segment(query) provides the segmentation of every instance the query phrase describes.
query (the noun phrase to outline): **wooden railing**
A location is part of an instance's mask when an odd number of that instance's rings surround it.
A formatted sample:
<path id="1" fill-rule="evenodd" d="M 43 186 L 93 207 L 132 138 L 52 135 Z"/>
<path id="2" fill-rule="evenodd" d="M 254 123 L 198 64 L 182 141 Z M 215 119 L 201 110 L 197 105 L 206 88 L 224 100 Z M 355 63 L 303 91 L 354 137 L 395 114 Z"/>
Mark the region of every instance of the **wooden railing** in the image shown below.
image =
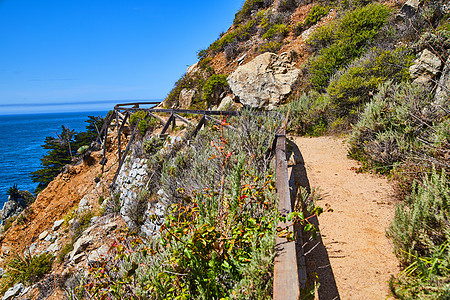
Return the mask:
<path id="1" fill-rule="evenodd" d="M 155 107 L 160 102 L 140 102 L 138 103 L 117 104 L 114 109 L 113 113 L 108 115 L 101 133 L 105 132 L 105 137 L 103 143 L 103 154 L 105 159 L 108 127 L 115 117 L 118 137 L 118 148 L 119 164 L 111 187 L 114 187 L 115 182 L 135 136 L 138 124 L 136 124 L 123 154 L 121 150 L 121 133 L 127 121 L 132 113 L 139 111 L 145 111 L 152 116 L 158 119 L 164 127 L 160 134 L 165 134 L 170 127 L 170 125 L 175 126 L 175 121 L 177 120 L 196 127 L 189 136 L 185 138 L 192 139 L 207 122 L 213 122 L 221 125 L 221 120 L 216 119 L 211 116 L 237 116 L 241 113 L 237 111 L 220 111 L 200 110 L 178 109 L 166 109 Z M 296 245 L 295 241 L 288 241 L 284 238 L 276 237 L 276 255 L 274 263 L 274 278 L 273 299 L 280 300 L 298 299 L 300 295 L 300 285 L 297 261 Z M 276 184 L 279 203 L 279 210 L 281 215 L 285 216 L 292 211 L 292 206 L 287 164 L 286 155 L 286 135 L 284 129 L 280 129 L 274 138 L 273 146 L 271 150 L 276 162 Z M 195 124 L 180 115 L 182 114 L 201 115 L 201 119 Z M 157 113 L 171 114 L 166 120 L 155 114 Z M 265 112 L 276 114 L 280 119 L 280 124 L 284 123 L 280 114 L 275 112 Z M 280 222 L 279 226 L 284 228 L 288 225 Z M 228 128 L 235 129 L 232 125 L 227 125 Z M 294 231 L 293 227 L 289 225 L 289 230 Z M 143 106 L 153 106 L 146 108 Z"/>

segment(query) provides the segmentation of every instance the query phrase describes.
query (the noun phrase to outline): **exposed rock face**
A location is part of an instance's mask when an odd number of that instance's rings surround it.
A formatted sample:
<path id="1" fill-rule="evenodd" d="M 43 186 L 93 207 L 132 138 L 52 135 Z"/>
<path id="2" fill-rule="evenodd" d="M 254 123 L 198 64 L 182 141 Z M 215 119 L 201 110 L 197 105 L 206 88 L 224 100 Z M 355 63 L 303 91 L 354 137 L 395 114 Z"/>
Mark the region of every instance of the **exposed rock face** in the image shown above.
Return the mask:
<path id="1" fill-rule="evenodd" d="M 450 86 L 450 58 L 448 58 L 445 64 L 445 66 L 442 72 L 442 74 L 438 83 L 438 86 L 436 90 L 435 99 L 435 104 L 438 105 L 448 106 L 449 102 L 450 90 L 449 92 Z"/>
<path id="2" fill-rule="evenodd" d="M 416 83 L 420 83 L 425 85 L 429 85 L 434 78 L 436 77 L 440 70 L 442 63 L 438 56 L 433 53 L 427 49 L 424 49 L 421 54 L 419 58 L 415 60 L 413 65 L 409 69 L 410 74 Z"/>
<path id="3" fill-rule="evenodd" d="M 196 93 L 196 90 L 190 89 L 186 89 L 186 88 L 182 90 L 181 91 L 179 97 L 179 107 L 182 109 L 188 109 L 191 105 Z"/>
<path id="4" fill-rule="evenodd" d="M 298 78 L 300 70 L 295 68 L 292 63 L 293 59 L 293 55 L 286 53 L 279 55 L 271 53 L 265 53 L 260 55 L 250 62 L 237 68 L 227 79 L 229 85 L 233 93 L 240 98 L 240 102 L 245 106 L 253 108 L 263 108 L 272 109 L 277 105 L 282 102 L 291 91 Z"/>
<path id="5" fill-rule="evenodd" d="M 419 5 L 419 0 L 408 0 L 402 7 L 399 12 L 397 16 L 397 18 L 403 19 L 406 18 L 410 18 L 415 15 L 418 9 Z"/>
<path id="6" fill-rule="evenodd" d="M 8 201 L 4 203 L 2 210 L 0 210 L 0 219 L 3 224 L 9 218 L 18 216 L 26 207 L 34 201 L 34 196 L 27 191 L 21 191 L 16 195 L 8 197 Z"/>
<path id="7" fill-rule="evenodd" d="M 24 288 L 23 284 L 22 283 L 18 283 L 14 285 L 14 286 L 7 290 L 2 299 L 3 300 L 8 300 L 13 299 L 18 295 L 21 293 Z"/>

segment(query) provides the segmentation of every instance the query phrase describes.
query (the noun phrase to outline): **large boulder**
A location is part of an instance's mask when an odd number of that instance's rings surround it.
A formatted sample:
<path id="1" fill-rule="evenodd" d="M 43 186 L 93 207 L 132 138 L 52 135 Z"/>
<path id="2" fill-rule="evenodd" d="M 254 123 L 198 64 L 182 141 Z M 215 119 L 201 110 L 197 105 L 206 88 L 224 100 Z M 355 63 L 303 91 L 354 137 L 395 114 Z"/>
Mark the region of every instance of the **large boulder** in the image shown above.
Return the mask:
<path id="1" fill-rule="evenodd" d="M 287 96 L 291 93 L 293 87 L 297 81 L 300 70 L 294 67 L 293 60 L 293 56 L 290 52 L 279 55 L 272 53 L 265 53 L 260 55 L 248 63 L 237 68 L 227 79 L 229 85 L 234 95 L 238 96 L 241 103 L 245 106 L 253 108 L 261 108 L 272 109 L 277 105 L 285 100 Z"/>
<path id="2" fill-rule="evenodd" d="M 421 53 L 418 59 L 415 60 L 413 65 L 409 69 L 410 75 L 414 82 L 419 83 L 426 85 L 430 85 L 433 79 L 435 79 L 440 70 L 442 63 L 439 57 L 427 49 L 424 49 Z"/>
<path id="3" fill-rule="evenodd" d="M 182 89 L 179 95 L 179 107 L 182 109 L 188 109 L 191 105 L 194 98 L 196 94 L 196 90 L 184 88 L 185 89 Z"/>

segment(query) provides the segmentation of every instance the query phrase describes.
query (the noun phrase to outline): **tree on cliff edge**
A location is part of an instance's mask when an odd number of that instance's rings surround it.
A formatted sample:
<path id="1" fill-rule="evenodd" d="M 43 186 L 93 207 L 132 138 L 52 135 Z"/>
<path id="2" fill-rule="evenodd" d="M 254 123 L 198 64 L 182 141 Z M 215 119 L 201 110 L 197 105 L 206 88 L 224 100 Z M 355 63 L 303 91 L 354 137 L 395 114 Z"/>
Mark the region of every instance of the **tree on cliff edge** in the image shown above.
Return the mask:
<path id="1" fill-rule="evenodd" d="M 85 145 L 88 145 L 97 138 L 99 128 L 103 127 L 104 118 L 97 116 L 89 116 L 87 122 L 86 131 L 78 133 L 64 126 L 61 126 L 61 133 L 56 133 L 57 138 L 50 136 L 46 137 L 42 147 L 47 150 L 47 154 L 41 158 L 41 163 L 42 167 L 38 170 L 30 174 L 33 182 L 38 183 L 35 193 L 37 194 L 45 188 L 60 172 L 64 166 L 72 162 L 72 158 L 78 148 Z"/>

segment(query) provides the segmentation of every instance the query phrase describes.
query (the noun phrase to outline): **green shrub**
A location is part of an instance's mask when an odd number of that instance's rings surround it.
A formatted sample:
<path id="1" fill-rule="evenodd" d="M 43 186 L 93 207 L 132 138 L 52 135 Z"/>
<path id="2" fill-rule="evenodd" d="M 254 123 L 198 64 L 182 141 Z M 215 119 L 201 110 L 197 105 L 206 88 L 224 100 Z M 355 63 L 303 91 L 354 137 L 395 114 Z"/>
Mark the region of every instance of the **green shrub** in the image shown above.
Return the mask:
<path id="1" fill-rule="evenodd" d="M 248 19 L 251 15 L 252 11 L 255 11 L 269 7 L 273 2 L 273 0 L 246 0 L 242 8 L 237 12 L 235 16 L 234 23 L 236 25 Z"/>
<path id="2" fill-rule="evenodd" d="M 144 149 L 147 154 L 154 154 L 160 150 L 163 147 L 164 141 L 162 138 L 158 137 L 151 137 L 151 138 L 144 141 L 144 146 L 143 144 Z"/>
<path id="3" fill-rule="evenodd" d="M 317 56 L 311 60 L 309 65 L 310 81 L 315 88 L 324 89 L 333 73 L 352 60 L 360 56 L 363 52 L 367 44 L 374 39 L 386 21 L 391 12 L 390 8 L 381 4 L 370 4 L 364 7 L 359 8 L 347 13 L 341 18 L 335 21 L 336 23 L 326 26 L 317 33 L 312 35 L 309 40 L 309 44 L 317 46 L 320 45 L 326 45 L 319 52 Z"/>
<path id="4" fill-rule="evenodd" d="M 274 24 L 262 37 L 263 39 L 268 40 L 277 39 L 275 40 L 280 40 L 287 36 L 288 32 L 289 34 L 289 29 L 287 25 L 283 24 Z"/>
<path id="5" fill-rule="evenodd" d="M 64 245 L 64 246 L 60 251 L 58 254 L 57 259 L 57 260 L 59 263 L 63 263 L 65 260 L 66 255 L 72 251 L 74 243 L 72 241 Z"/>
<path id="6" fill-rule="evenodd" d="M 315 24 L 319 21 L 321 20 L 321 18 L 327 15 L 329 11 L 329 9 L 323 6 L 319 5 L 315 5 L 310 11 L 306 17 L 304 22 L 304 26 L 307 27 L 309 27 Z"/>
<path id="7" fill-rule="evenodd" d="M 43 253 L 37 256 L 32 256 L 28 255 L 22 256 L 18 254 L 14 254 L 7 260 L 6 265 L 6 276 L 7 276 L 13 279 L 13 284 L 19 282 L 26 284 L 31 284 L 35 283 L 41 279 L 46 274 L 51 270 L 52 263 L 54 258 L 52 254 Z"/>
<path id="8" fill-rule="evenodd" d="M 278 11 L 283 12 L 289 12 L 297 8 L 299 4 L 300 1 L 296 0 L 283 0 L 279 3 L 278 10 Z"/>
<path id="9" fill-rule="evenodd" d="M 281 108 L 280 111 L 284 114 L 288 115 L 289 121 L 287 130 L 296 134 L 316 136 L 324 134 L 327 128 L 328 121 L 327 114 L 329 103 L 329 98 L 314 91 L 312 91 L 307 94 L 303 94 L 299 97 L 295 98 Z"/>
<path id="10" fill-rule="evenodd" d="M 204 64 L 202 59 L 199 64 L 199 66 L 203 72 L 198 72 L 192 73 L 188 75 L 186 74 L 181 77 L 175 84 L 173 88 L 165 99 L 164 101 L 166 109 L 178 104 L 180 94 L 183 89 L 194 89 L 198 91 L 201 91 L 205 82 L 204 76 L 207 77 L 214 72 L 211 67 L 208 68 L 210 62 L 206 59 L 207 64 Z M 193 100 L 193 104 L 201 101 L 197 92 L 195 97 Z"/>
<path id="11" fill-rule="evenodd" d="M 3 225 L 3 231 L 6 232 L 10 227 L 11 229 L 11 227 L 13 223 L 16 219 L 18 217 L 12 216 L 14 217 L 11 217 L 6 220 L 5 221 Z"/>
<path id="12" fill-rule="evenodd" d="M 260 45 L 259 50 L 259 52 L 263 53 L 268 52 L 276 53 L 281 49 L 282 45 L 281 43 L 274 41 L 269 41 L 265 43 Z"/>
<path id="13" fill-rule="evenodd" d="M 147 132 L 148 124 L 146 119 L 145 119 L 141 119 L 138 125 L 139 130 L 142 136 L 143 135 L 144 137 L 146 130 Z"/>
<path id="14" fill-rule="evenodd" d="M 406 48 L 398 48 L 393 51 L 385 50 L 381 50 L 374 48 L 369 53 L 353 62 L 347 67 L 336 74 L 331 80 L 327 90 L 333 104 L 333 109 L 337 117 L 349 117 L 354 119 L 361 105 L 368 102 L 371 98 L 378 90 L 378 86 L 388 80 L 394 83 L 398 83 L 409 78 L 408 68 L 414 58 Z"/>
<path id="15" fill-rule="evenodd" d="M 239 25 L 236 29 L 226 34 L 211 44 L 208 50 L 213 51 L 220 51 L 224 50 L 225 46 L 234 42 L 241 42 L 250 39 L 256 28 L 257 22 L 254 20 L 250 20 L 243 24 Z"/>
<path id="16" fill-rule="evenodd" d="M 227 75 L 221 74 L 215 74 L 210 77 L 206 82 L 203 88 L 203 94 L 202 96 L 204 100 L 211 104 L 215 99 L 214 95 L 219 95 L 228 88 L 227 77 Z"/>
<path id="17" fill-rule="evenodd" d="M 425 177 L 421 183 L 415 182 L 411 193 L 406 202 L 397 206 L 394 218 L 388 232 L 388 236 L 393 240 L 395 252 L 401 263 L 405 268 L 398 278 L 390 283 L 395 295 L 402 299 L 446 299 L 450 294 L 450 285 L 449 281 L 450 275 L 450 233 L 449 229 L 450 215 L 450 180 L 444 171 L 438 173 L 433 169 L 430 175 Z"/>
<path id="18" fill-rule="evenodd" d="M 147 112 L 141 110 L 136 112 L 131 115 L 129 121 L 131 126 L 132 126 L 136 125 L 138 121 L 146 118 L 147 116 Z"/>
<path id="19" fill-rule="evenodd" d="M 394 84 L 387 82 L 380 87 L 380 91 L 365 107 L 360 119 L 354 127 L 352 135 L 349 141 L 352 148 L 351 155 L 355 158 L 363 161 L 368 167 L 372 166 L 391 169 L 395 164 L 405 160 L 411 150 L 420 151 L 422 147 L 417 138 L 428 130 L 430 130 L 426 122 L 428 117 L 426 108 L 430 106 L 431 101 L 430 96 L 422 86 L 409 83 Z"/>

